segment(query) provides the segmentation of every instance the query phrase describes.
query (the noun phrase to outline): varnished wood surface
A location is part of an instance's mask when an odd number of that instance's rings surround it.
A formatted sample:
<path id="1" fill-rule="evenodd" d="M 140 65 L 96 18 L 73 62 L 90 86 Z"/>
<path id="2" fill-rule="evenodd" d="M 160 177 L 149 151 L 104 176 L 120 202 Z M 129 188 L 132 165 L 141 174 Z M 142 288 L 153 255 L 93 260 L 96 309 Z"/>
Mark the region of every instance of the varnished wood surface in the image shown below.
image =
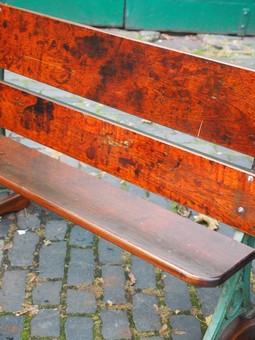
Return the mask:
<path id="1" fill-rule="evenodd" d="M 16 9 L 2 4 L 0 19 L 0 67 L 13 71 L 60 88 L 150 120 L 245 153 L 254 156 L 255 152 L 255 75 L 254 71 L 238 68 L 182 53 L 116 36 L 94 29 Z"/>
<path id="2" fill-rule="evenodd" d="M 255 318 L 248 318 L 246 319 L 241 317 L 237 317 L 224 331 L 222 335 L 219 338 L 219 340 L 251 340 L 255 339 Z"/>
<path id="3" fill-rule="evenodd" d="M 211 231 L 202 226 L 160 207 L 69 166 L 9 139 L 0 135 L 0 183 L 7 186 L 29 198 L 110 241 L 124 248 L 180 278 L 190 283 L 208 286 L 214 286 L 220 284 L 245 264 L 255 257 L 255 250 L 220 234 Z"/>
<path id="4" fill-rule="evenodd" d="M 0 215 L 1 215 L 12 212 L 17 212 L 28 207 L 30 203 L 30 201 L 26 198 L 17 193 L 13 193 L 5 197 L 1 197 L 0 195 Z"/>
<path id="5" fill-rule="evenodd" d="M 229 167 L 191 152 L 183 150 L 165 142 L 160 141 L 117 125 L 97 118 L 19 90 L 0 82 L 0 105 L 1 109 L 0 126 L 15 132 L 78 159 L 159 194 L 165 196 L 238 228 L 255 236 L 255 216 L 254 212 L 255 200 L 255 182 L 248 182 L 249 173 Z M 245 210 L 241 213 L 237 212 L 240 207 Z"/>

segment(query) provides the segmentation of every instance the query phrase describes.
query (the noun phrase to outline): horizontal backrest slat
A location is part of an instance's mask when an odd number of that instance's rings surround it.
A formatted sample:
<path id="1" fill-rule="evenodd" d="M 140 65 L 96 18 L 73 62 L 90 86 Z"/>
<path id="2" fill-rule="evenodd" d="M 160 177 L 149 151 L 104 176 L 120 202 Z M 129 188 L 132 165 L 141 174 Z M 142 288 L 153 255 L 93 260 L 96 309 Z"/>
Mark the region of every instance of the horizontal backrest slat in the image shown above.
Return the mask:
<path id="1" fill-rule="evenodd" d="M 203 139 L 231 148 L 255 157 L 255 71 L 239 68 L 182 53 L 116 36 L 99 30 L 28 12 L 2 4 L 0 16 L 0 67 L 4 68 L 113 107 Z"/>
<path id="2" fill-rule="evenodd" d="M 255 195 L 255 183 L 248 179 L 252 174 L 217 162 L 198 154 L 184 150 L 164 141 L 159 140 L 122 126 L 73 109 L 23 91 L 0 81 L 0 126 L 32 139 L 82 161 L 97 167 L 149 190 L 170 198 L 239 228 L 254 235 L 255 217 L 254 213 Z M 239 207 L 243 207 L 243 213 L 238 213 Z"/>

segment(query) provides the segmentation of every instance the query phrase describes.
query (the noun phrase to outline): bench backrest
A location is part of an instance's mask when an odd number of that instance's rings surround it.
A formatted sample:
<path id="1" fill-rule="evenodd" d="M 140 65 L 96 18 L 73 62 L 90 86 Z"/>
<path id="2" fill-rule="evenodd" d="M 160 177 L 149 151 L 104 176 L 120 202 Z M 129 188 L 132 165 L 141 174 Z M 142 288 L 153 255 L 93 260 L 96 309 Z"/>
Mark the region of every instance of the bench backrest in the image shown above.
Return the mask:
<path id="1" fill-rule="evenodd" d="M 154 122 L 254 157 L 255 153 L 255 71 L 240 68 L 117 36 L 92 28 L 0 4 L 0 68 L 12 71 L 70 92 Z M 0 126 L 34 140 L 133 183 L 216 218 L 255 236 L 255 204 L 254 175 L 252 169 L 241 169 L 200 153 L 192 151 L 160 138 L 155 138 L 145 133 L 74 108 L 9 84 L 2 80 L 0 84 Z"/>

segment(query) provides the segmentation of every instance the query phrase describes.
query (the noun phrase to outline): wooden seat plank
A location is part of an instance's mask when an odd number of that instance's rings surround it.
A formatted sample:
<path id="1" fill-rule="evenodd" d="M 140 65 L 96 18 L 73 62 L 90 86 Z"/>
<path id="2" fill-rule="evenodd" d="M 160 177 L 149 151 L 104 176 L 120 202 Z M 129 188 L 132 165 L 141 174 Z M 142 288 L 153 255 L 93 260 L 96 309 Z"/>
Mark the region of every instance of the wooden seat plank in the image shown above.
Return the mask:
<path id="1" fill-rule="evenodd" d="M 37 80 L 99 102 L 195 136 L 254 156 L 255 124 L 254 112 L 255 102 L 255 82 L 254 71 L 236 67 L 180 52 L 159 47 L 110 34 L 96 29 L 33 13 L 1 4 L 0 27 L 0 67 L 16 72 Z"/>
<path id="2" fill-rule="evenodd" d="M 206 228 L 143 199 L 133 195 L 61 162 L 3 136 L 0 136 L 0 183 L 7 186 L 32 200 L 50 209 L 106 239 L 143 258 L 176 276 L 190 283 L 205 286 L 214 286 L 222 283 L 234 273 L 255 257 L 255 250 L 224 236 L 206 229 Z"/>

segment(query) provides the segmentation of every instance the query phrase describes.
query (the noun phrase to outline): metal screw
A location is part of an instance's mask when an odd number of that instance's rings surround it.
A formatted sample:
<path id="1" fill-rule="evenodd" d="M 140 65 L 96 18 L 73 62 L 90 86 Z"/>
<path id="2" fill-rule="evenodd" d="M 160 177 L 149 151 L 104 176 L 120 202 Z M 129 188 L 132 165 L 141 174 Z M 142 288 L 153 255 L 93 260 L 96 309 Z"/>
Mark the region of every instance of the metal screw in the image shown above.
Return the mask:
<path id="1" fill-rule="evenodd" d="M 238 207 L 238 213 L 240 214 L 244 213 L 244 208 L 242 207 Z"/>
<path id="2" fill-rule="evenodd" d="M 249 175 L 247 179 L 248 181 L 248 182 L 252 183 L 254 181 L 254 177 L 250 175 Z"/>

